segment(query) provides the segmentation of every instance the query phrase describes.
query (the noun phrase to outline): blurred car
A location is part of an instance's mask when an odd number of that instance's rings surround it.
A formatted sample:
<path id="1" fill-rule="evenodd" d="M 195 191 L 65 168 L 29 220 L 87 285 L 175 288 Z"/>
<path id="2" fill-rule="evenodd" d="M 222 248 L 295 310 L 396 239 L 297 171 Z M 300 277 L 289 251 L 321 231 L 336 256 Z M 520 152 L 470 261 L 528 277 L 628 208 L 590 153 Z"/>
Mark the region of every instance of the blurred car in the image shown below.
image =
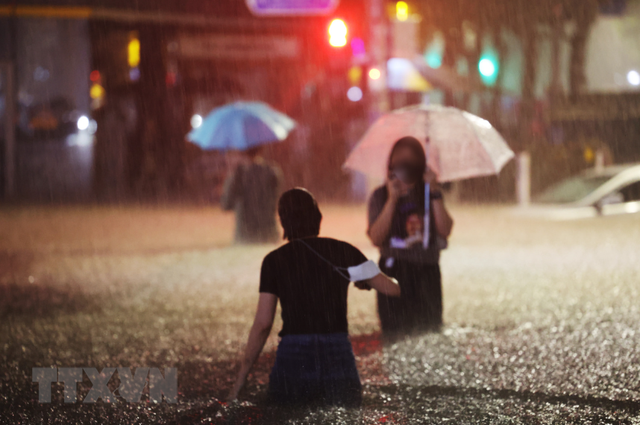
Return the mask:
<path id="1" fill-rule="evenodd" d="M 38 139 L 63 138 L 70 134 L 77 132 L 78 119 L 82 116 L 81 112 L 75 109 L 69 100 L 62 97 L 56 97 L 49 101 L 29 106 L 30 107 L 22 106 L 24 115 L 26 116 L 25 125 L 19 126 L 20 135 L 25 139 Z"/>
<path id="2" fill-rule="evenodd" d="M 532 205 L 523 213 L 531 215 L 557 220 L 563 220 L 636 213 L 640 213 L 640 163 L 605 167 L 601 170 L 591 169 L 557 183 L 546 190 L 534 199 Z"/>

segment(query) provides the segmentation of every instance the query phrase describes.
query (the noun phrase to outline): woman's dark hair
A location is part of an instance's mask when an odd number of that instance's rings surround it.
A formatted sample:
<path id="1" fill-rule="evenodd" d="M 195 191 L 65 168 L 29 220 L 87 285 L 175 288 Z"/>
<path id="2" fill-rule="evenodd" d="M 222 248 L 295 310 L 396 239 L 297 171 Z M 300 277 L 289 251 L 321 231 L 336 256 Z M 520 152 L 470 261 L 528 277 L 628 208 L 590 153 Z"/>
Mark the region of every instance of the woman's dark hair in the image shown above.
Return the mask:
<path id="1" fill-rule="evenodd" d="M 303 188 L 294 188 L 283 193 L 278 202 L 278 212 L 281 224 L 284 230 L 284 239 L 292 240 L 300 238 L 317 236 L 319 233 L 322 216 L 315 199 L 311 193 Z"/>
<path id="2" fill-rule="evenodd" d="M 427 161 L 425 151 L 422 145 L 416 138 L 409 136 L 400 139 L 396 141 L 392 148 L 388 158 L 388 169 L 390 169 L 393 156 L 400 149 L 405 148 L 409 148 L 412 152 L 418 163 L 421 169 L 420 172 L 420 176 L 424 175 L 426 171 L 427 165 Z"/>

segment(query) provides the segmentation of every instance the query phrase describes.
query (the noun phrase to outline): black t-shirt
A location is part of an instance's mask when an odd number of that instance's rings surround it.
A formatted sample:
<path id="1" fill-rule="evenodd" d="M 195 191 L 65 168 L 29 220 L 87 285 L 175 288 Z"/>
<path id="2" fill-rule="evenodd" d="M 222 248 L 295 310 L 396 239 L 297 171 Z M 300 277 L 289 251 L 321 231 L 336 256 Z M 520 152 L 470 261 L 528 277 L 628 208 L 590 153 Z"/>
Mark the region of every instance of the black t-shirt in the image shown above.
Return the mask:
<path id="1" fill-rule="evenodd" d="M 367 259 L 361 251 L 348 243 L 328 238 L 313 237 L 290 242 L 268 254 L 263 260 L 260 281 L 260 291 L 276 295 L 280 301 L 282 313 L 283 327 L 279 335 L 298 334 L 311 334 L 344 333 L 348 332 L 347 313 L 347 294 L 349 279 L 343 276 L 317 254 L 323 257 L 337 267 L 347 268 L 364 263 Z M 348 276 L 346 269 L 342 274 Z M 313 252 L 310 247 L 318 253 Z"/>
<path id="2" fill-rule="evenodd" d="M 429 245 L 427 249 L 423 249 L 422 236 L 424 231 L 425 199 L 425 184 L 416 184 L 409 193 L 398 200 L 392 221 L 390 232 L 380 250 L 383 258 L 392 258 L 427 264 L 438 264 L 440 249 L 438 243 L 433 208 L 430 208 Z M 381 186 L 374 191 L 369 201 L 368 216 L 369 227 L 373 224 L 383 209 L 388 197 L 388 192 L 386 186 Z"/>

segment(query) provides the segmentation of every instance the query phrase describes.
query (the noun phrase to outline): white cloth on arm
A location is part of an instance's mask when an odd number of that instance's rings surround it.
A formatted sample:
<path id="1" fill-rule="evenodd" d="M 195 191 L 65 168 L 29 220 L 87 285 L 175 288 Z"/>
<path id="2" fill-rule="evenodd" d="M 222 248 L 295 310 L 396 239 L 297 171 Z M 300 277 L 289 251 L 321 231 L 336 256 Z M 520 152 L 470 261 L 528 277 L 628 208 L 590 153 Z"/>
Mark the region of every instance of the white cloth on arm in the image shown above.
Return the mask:
<path id="1" fill-rule="evenodd" d="M 370 279 L 381 273 L 381 271 L 376 263 L 371 260 L 369 260 L 359 265 L 350 267 L 349 266 L 348 270 L 351 282 L 355 282 Z"/>

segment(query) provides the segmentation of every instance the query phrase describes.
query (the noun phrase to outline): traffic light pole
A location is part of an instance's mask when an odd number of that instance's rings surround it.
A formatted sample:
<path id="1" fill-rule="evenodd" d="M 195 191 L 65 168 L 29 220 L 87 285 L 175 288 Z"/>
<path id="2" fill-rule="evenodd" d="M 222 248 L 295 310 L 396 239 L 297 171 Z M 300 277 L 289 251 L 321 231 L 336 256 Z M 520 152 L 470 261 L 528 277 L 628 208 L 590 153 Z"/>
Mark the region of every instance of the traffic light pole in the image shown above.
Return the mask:
<path id="1" fill-rule="evenodd" d="M 379 117 L 388 112 L 390 108 L 387 81 L 387 62 L 389 58 L 389 22 L 387 16 L 387 0 L 366 0 L 367 10 L 367 14 L 369 22 L 370 40 L 370 50 L 369 55 L 370 69 L 376 68 L 379 72 L 378 80 L 373 80 L 369 74 L 366 77 L 369 84 L 371 100 L 369 108 L 369 125 Z M 373 188 L 383 183 L 383 181 L 367 176 L 367 192 L 371 192 Z"/>
<path id="2" fill-rule="evenodd" d="M 380 71 L 382 82 L 376 90 L 372 90 L 373 100 L 371 103 L 371 115 L 374 118 L 389 111 L 389 102 L 387 86 L 387 64 L 389 53 L 389 45 L 388 41 L 389 29 L 388 20 L 386 17 L 386 0 L 368 0 L 368 5 L 367 10 L 369 15 L 371 48 L 371 63 Z"/>

